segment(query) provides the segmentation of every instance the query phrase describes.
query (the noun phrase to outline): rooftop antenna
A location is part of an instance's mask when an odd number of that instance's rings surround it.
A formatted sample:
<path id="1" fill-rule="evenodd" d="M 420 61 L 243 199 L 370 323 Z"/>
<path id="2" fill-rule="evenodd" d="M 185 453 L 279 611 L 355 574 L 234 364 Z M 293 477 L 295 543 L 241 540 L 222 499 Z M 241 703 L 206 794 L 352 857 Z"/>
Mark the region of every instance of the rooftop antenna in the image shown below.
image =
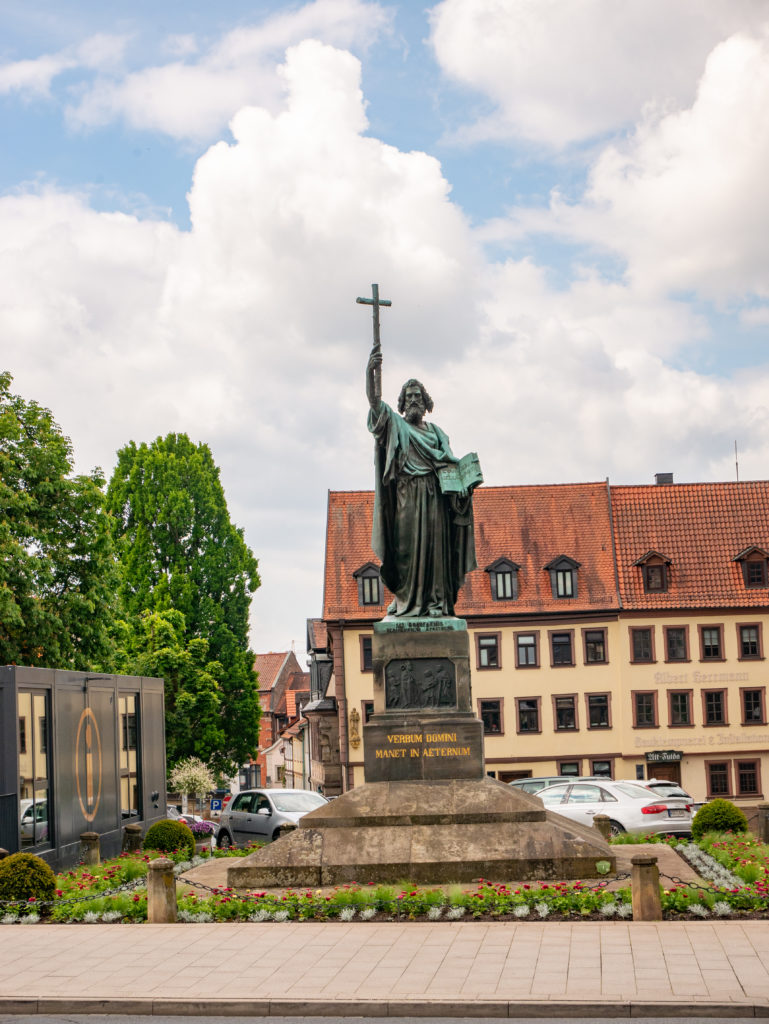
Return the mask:
<path id="1" fill-rule="evenodd" d="M 737 442 L 736 438 L 734 442 L 735 457 L 735 461 L 736 479 L 739 483 L 739 468 L 738 455 Z"/>

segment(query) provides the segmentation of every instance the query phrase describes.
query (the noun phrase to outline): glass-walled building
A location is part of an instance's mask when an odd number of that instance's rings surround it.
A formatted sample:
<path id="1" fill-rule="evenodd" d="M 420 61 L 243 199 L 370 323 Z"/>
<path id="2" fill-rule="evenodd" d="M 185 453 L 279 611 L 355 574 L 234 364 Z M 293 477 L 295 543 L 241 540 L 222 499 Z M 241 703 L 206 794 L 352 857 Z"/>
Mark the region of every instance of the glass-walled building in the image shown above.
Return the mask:
<path id="1" fill-rule="evenodd" d="M 120 851 L 123 825 L 130 822 L 150 823 L 166 816 L 163 679 L 117 676 L 9 666 L 0 668 L 0 846 L 12 852 L 24 850 L 39 854 L 54 865 L 64 865 L 78 859 L 81 832 L 98 831 L 105 857 Z"/>

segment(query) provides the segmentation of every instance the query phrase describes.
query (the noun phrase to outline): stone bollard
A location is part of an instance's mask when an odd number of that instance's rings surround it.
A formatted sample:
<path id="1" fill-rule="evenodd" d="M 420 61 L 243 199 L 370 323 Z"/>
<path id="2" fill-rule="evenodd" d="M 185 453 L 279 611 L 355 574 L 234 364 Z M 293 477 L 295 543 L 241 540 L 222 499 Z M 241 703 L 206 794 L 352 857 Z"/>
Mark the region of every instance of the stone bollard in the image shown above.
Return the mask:
<path id="1" fill-rule="evenodd" d="M 148 899 L 148 923 L 175 923 L 177 919 L 176 885 L 174 873 L 174 863 L 168 858 L 158 858 L 149 862 L 148 869 L 147 895 Z"/>
<path id="2" fill-rule="evenodd" d="M 633 921 L 657 921 L 662 920 L 662 914 L 657 857 L 653 855 L 634 855 L 631 860 L 632 870 L 631 881 Z"/>
<path id="3" fill-rule="evenodd" d="M 131 852 L 141 850 L 142 844 L 142 826 L 137 823 L 129 823 L 124 826 L 121 848 L 122 852 Z"/>
<path id="4" fill-rule="evenodd" d="M 757 822 L 757 837 L 763 844 L 769 844 L 769 804 L 763 803 L 757 806 L 758 819 Z"/>
<path id="5" fill-rule="evenodd" d="M 593 818 L 593 825 L 600 833 L 605 841 L 608 843 L 611 835 L 611 826 L 610 819 L 607 815 L 601 814 L 596 814 Z"/>
<path id="6" fill-rule="evenodd" d="M 100 837 L 98 833 L 94 832 L 85 832 L 80 835 L 81 847 L 81 857 L 83 864 L 91 866 L 97 866 L 101 864 L 100 855 Z"/>

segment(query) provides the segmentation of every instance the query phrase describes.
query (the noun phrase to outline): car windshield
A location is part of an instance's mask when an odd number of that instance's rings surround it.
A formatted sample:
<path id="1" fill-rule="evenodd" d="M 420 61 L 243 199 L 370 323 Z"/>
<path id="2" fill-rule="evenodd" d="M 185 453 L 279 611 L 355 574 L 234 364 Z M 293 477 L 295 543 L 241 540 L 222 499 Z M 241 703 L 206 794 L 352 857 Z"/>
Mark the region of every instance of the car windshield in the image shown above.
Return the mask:
<path id="1" fill-rule="evenodd" d="M 291 793 L 287 792 L 272 795 L 272 800 L 275 807 L 278 811 L 286 813 L 293 813 L 303 811 L 310 811 L 327 802 L 322 796 L 308 792 L 299 792 Z"/>

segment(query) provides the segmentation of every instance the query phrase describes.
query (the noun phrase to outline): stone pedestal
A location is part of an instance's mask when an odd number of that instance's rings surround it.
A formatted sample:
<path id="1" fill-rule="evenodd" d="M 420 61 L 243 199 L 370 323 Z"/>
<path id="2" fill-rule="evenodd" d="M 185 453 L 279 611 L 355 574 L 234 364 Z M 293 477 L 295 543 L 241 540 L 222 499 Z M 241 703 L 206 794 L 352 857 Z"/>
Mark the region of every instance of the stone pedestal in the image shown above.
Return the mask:
<path id="1" fill-rule="evenodd" d="M 546 811 L 538 798 L 485 776 L 482 724 L 472 712 L 468 634 L 462 619 L 386 620 L 375 624 L 372 651 L 374 678 L 374 713 L 363 729 L 366 784 L 350 791 L 303 817 L 297 830 L 227 867 L 228 886 L 239 888 L 336 885 L 352 882 L 433 884 L 471 881 L 480 877 L 498 881 L 594 877 L 598 860 L 616 864 L 607 843 L 597 831 Z"/>
<path id="2" fill-rule="evenodd" d="M 471 701 L 469 643 L 465 620 L 447 619 L 384 620 L 375 624 L 372 645 L 372 664 L 374 679 L 374 714 L 363 728 L 364 746 L 364 767 L 366 782 L 446 779 L 480 779 L 484 777 L 483 725 L 473 712 Z"/>

